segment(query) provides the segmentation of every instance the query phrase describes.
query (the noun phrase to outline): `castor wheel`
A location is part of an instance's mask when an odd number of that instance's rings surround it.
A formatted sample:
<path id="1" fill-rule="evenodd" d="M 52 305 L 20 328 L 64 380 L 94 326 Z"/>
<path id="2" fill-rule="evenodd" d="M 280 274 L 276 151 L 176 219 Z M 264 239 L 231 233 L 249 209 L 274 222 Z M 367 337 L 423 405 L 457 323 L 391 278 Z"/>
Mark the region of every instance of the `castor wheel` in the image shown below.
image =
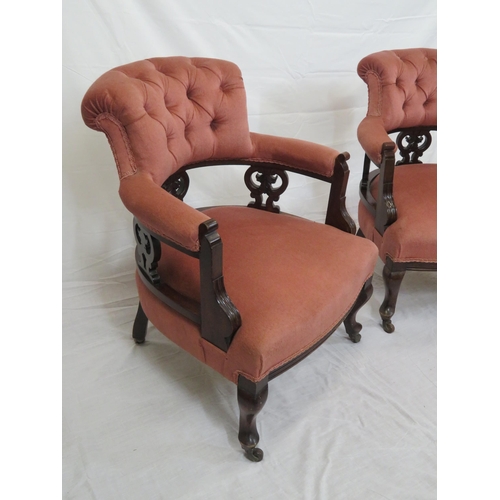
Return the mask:
<path id="1" fill-rule="evenodd" d="M 383 320 L 382 326 L 385 332 L 389 333 L 390 334 L 394 332 L 395 331 L 395 327 L 392 322 L 391 320 Z"/>
<path id="2" fill-rule="evenodd" d="M 241 446 L 243 447 L 245 453 L 245 457 L 249 460 L 253 462 L 259 462 L 263 459 L 264 455 L 264 452 L 259 448 L 255 448 L 257 447 L 251 448 Z"/>

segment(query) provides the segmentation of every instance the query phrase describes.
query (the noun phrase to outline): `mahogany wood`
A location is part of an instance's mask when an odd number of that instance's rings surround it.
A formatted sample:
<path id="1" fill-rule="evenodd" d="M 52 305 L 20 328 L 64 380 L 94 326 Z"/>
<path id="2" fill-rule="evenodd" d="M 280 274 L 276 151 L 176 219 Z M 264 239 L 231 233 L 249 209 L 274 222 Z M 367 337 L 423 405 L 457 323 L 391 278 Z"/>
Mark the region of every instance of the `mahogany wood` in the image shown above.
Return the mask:
<path id="1" fill-rule="evenodd" d="M 270 169 L 262 168 L 257 164 L 250 166 L 245 173 L 244 178 L 245 183 L 250 191 L 250 195 L 255 201 L 249 203 L 248 207 L 270 211 L 276 213 L 280 213 L 280 207 L 274 203 L 279 200 L 280 195 L 285 191 L 289 183 L 289 179 L 286 171 L 278 168 Z M 279 176 L 281 183 L 275 186 Z M 264 205 L 264 195 L 268 197 Z M 256 173 L 255 180 L 251 177 Z"/>
<path id="2" fill-rule="evenodd" d="M 141 344 L 145 342 L 146 332 L 147 334 L 147 329 L 148 319 L 143 310 L 140 301 L 138 307 L 138 308 L 134 322 L 133 327 L 133 338 L 136 344 Z"/>
<path id="3" fill-rule="evenodd" d="M 382 328 L 388 333 L 393 333 L 395 329 L 391 319 L 395 311 L 398 294 L 403 279 L 405 275 L 406 269 L 404 265 L 399 265 L 395 263 L 388 257 L 386 259 L 386 263 L 383 269 L 383 277 L 385 288 L 385 297 L 379 310 L 382 321 Z"/>
<path id="4" fill-rule="evenodd" d="M 200 311 L 201 315 L 201 336 L 225 352 L 227 352 L 232 339 L 241 325 L 241 318 L 239 312 L 228 296 L 225 289 L 222 271 L 222 241 L 220 236 L 217 232 L 217 223 L 212 219 L 200 224 L 200 277 L 201 283 L 200 287 L 201 305 Z"/>
<path id="5" fill-rule="evenodd" d="M 393 143 L 388 142 L 382 145 L 382 167 L 380 171 L 377 194 L 375 221 L 375 227 L 378 232 L 383 235 L 386 229 L 397 220 L 397 211 L 393 197 L 393 182 L 395 161 L 395 157 L 393 149 Z"/>
<path id="6" fill-rule="evenodd" d="M 432 142 L 432 137 L 429 131 L 436 130 L 436 127 L 416 127 L 408 129 L 402 129 L 399 133 L 396 139 L 398 150 L 402 158 L 395 165 L 423 163 L 419 159 L 430 146 Z"/>
<path id="7" fill-rule="evenodd" d="M 336 159 L 331 184 L 330 194 L 327 209 L 325 223 L 332 226 L 349 233 L 354 234 L 356 230 L 356 226 L 354 222 L 347 211 L 345 204 L 347 183 L 349 176 L 349 169 L 346 161 L 350 158 L 349 153 L 341 153 Z"/>
<path id="8" fill-rule="evenodd" d="M 257 462 L 261 461 L 264 455 L 263 451 L 257 447 L 260 438 L 256 424 L 256 418 L 258 414 L 262 409 L 267 400 L 268 394 L 268 379 L 266 378 L 256 383 L 253 382 L 240 375 L 238 379 L 237 392 L 237 398 L 240 411 L 239 431 L 238 438 L 247 458 L 252 461 Z"/>
<path id="9" fill-rule="evenodd" d="M 182 201 L 188 190 L 190 182 L 187 172 L 183 170 L 179 170 L 171 176 L 162 184 L 162 188 L 174 196 Z"/>
<path id="10" fill-rule="evenodd" d="M 352 342 L 356 343 L 361 340 L 361 336 L 359 332 L 361 331 L 362 327 L 360 323 L 356 321 L 356 315 L 360 308 L 369 300 L 372 295 L 373 291 L 372 278 L 366 281 L 354 305 L 351 310 L 348 314 L 344 321 L 344 325 L 349 336 Z"/>

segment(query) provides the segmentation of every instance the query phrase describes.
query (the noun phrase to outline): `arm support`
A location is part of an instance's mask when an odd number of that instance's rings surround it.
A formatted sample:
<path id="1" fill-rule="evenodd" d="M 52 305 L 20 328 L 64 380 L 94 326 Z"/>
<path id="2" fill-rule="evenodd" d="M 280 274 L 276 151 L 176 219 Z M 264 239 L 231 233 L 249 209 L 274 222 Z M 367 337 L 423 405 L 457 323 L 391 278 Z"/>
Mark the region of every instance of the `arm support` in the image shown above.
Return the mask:
<path id="1" fill-rule="evenodd" d="M 195 253 L 182 248 L 159 235 L 151 232 L 134 218 L 134 230 L 136 241 L 136 260 L 140 278 L 149 291 L 164 303 L 185 317 L 200 325 L 201 337 L 227 353 L 229 347 L 234 336 L 241 325 L 241 318 L 239 312 L 228 296 L 225 289 L 222 271 L 222 241 L 217 231 L 218 226 L 216 220 L 210 219 L 199 225 L 199 231 L 200 251 Z M 161 254 L 160 240 L 178 250 L 200 260 L 200 303 L 180 294 L 162 281 L 157 269 Z"/>
<path id="2" fill-rule="evenodd" d="M 392 146 L 393 142 L 387 142 L 382 145 L 381 152 L 382 159 L 381 163 L 377 189 L 377 196 L 375 220 L 375 228 L 382 236 L 386 229 L 397 220 L 397 211 L 393 197 L 393 184 L 395 160 L 395 155 Z"/>
<path id="3" fill-rule="evenodd" d="M 199 225 L 210 219 L 206 215 L 185 204 L 168 193 L 154 182 L 148 174 L 142 172 L 138 172 L 133 175 L 123 178 L 120 183 L 119 194 L 126 208 L 136 216 L 142 224 L 153 232 L 192 252 L 196 252 L 200 249 L 199 236 Z"/>

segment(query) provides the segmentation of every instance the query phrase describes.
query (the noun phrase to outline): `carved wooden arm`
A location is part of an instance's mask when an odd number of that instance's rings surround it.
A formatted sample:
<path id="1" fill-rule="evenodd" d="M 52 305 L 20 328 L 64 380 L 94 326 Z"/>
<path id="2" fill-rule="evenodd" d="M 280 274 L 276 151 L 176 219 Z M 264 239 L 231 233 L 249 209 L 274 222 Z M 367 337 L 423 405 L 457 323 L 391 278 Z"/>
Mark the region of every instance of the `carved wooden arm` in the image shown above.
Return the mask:
<path id="1" fill-rule="evenodd" d="M 436 126 L 425 126 L 393 130 L 388 133 L 399 132 L 395 144 L 386 132 L 380 128 L 381 121 L 372 117 L 366 117 L 358 129 L 358 137 L 366 153 L 360 189 L 360 198 L 364 205 L 375 216 L 375 227 L 382 236 L 386 229 L 397 220 L 397 210 L 393 196 L 393 182 L 395 166 L 421 163 L 420 158 L 432 143 L 431 131 L 436 130 Z M 372 194 L 370 188 L 371 184 L 378 175 L 378 184 L 376 198 Z M 379 146 L 379 153 L 375 155 L 374 150 L 378 141 L 388 139 Z M 375 125 L 375 130 L 372 136 L 368 132 L 368 125 Z M 380 168 L 370 172 L 371 160 Z M 396 150 L 401 155 L 401 159 L 396 162 L 395 157 Z"/>
<path id="2" fill-rule="evenodd" d="M 381 153 L 382 159 L 377 190 L 375 224 L 376 230 L 382 235 L 389 226 L 397 220 L 397 211 L 393 197 L 393 184 L 395 160 L 395 156 L 393 142 L 387 142 L 382 145 L 382 149 Z"/>
<path id="3" fill-rule="evenodd" d="M 225 290 L 222 272 L 222 241 L 217 231 L 218 226 L 216 220 L 210 219 L 199 225 L 199 233 L 200 248 L 198 252 L 191 251 L 160 235 L 156 234 L 143 225 L 138 219 L 134 217 L 134 233 L 136 240 L 136 261 L 140 278 L 147 288 L 160 300 L 183 316 L 200 325 L 201 337 L 226 352 L 236 332 L 241 325 L 241 318 L 237 309 L 231 301 Z M 177 292 L 162 282 L 157 270 L 158 262 L 161 256 L 161 248 L 160 241 L 200 261 L 200 299 L 199 303 Z"/>

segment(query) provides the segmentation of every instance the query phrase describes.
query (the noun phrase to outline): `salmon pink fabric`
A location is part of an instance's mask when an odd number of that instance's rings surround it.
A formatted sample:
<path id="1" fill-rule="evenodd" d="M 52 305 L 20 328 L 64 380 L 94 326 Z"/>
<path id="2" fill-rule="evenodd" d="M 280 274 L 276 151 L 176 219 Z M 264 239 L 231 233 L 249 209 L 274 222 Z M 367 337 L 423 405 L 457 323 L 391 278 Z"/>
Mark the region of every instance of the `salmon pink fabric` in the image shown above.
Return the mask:
<path id="1" fill-rule="evenodd" d="M 174 312 L 162 303 L 137 279 L 141 303 L 149 319 L 167 337 L 235 383 L 240 373 L 250 380 L 258 381 L 280 366 L 316 344 L 336 326 L 349 311 L 367 279 L 371 276 L 378 256 L 376 247 L 372 242 L 329 226 L 285 214 L 276 214 L 250 208 L 229 206 L 212 208 L 203 212 L 218 221 L 220 234 L 223 242 L 224 280 L 227 292 L 241 314 L 242 324 L 226 354 L 201 338 L 198 326 Z M 158 269 L 163 280 L 177 291 L 195 300 L 199 300 L 199 261 L 163 244 L 162 257 Z"/>
<path id="2" fill-rule="evenodd" d="M 375 228 L 373 216 L 360 201 L 358 211 L 359 225 L 365 237 L 375 242 L 379 248 L 380 257 L 385 262 L 387 255 L 395 262 L 437 262 L 437 164 L 416 164 L 414 165 L 402 165 L 395 168 L 393 188 L 394 192 L 394 202 L 397 208 L 397 220 L 387 228 L 382 238 Z M 378 176 L 372 184 L 371 192 L 375 198 L 378 182 Z"/>

